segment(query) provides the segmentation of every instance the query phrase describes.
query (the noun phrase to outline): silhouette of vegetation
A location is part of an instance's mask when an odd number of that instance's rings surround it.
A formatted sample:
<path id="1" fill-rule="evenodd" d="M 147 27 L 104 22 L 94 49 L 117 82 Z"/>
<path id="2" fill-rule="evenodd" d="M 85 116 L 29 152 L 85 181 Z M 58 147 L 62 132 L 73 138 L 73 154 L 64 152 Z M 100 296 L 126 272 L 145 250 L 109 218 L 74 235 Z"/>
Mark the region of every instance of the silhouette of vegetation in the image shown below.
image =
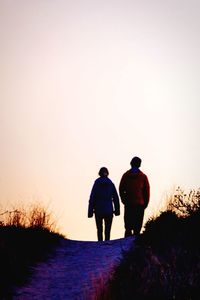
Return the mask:
<path id="1" fill-rule="evenodd" d="M 167 300 L 171 299 L 184 300 L 188 300 L 199 299 L 200 291 L 200 238 L 198 232 L 200 225 L 200 190 L 185 193 L 182 189 L 178 188 L 175 194 L 170 197 L 166 206 L 166 210 L 160 213 L 158 217 L 150 219 L 146 224 L 144 233 L 137 239 L 132 249 L 128 252 L 124 254 L 124 257 L 114 276 L 113 280 L 109 284 L 109 288 L 101 292 L 100 299 L 108 299 L 125 300 L 134 299 L 138 300 L 157 299 Z"/>
<path id="2" fill-rule="evenodd" d="M 0 214 L 1 219 L 0 224 L 0 299 L 12 299 L 15 286 L 22 285 L 27 281 L 31 274 L 31 267 L 37 262 L 44 260 L 52 254 L 55 247 L 59 242 L 62 237 L 56 230 L 55 223 L 52 219 L 52 215 L 44 208 L 40 205 L 36 204 L 31 206 L 26 210 L 23 208 L 10 211 L 5 211 Z"/>

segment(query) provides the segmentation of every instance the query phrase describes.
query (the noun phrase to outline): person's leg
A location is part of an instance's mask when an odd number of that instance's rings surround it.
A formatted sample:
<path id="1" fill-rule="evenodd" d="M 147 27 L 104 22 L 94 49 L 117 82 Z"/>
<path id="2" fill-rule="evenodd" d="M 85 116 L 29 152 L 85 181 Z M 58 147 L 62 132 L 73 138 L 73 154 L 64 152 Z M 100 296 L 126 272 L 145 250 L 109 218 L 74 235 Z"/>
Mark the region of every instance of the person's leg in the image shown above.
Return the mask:
<path id="1" fill-rule="evenodd" d="M 132 236 L 133 235 L 132 230 L 133 229 L 125 229 L 125 232 L 124 237 Z"/>
<path id="2" fill-rule="evenodd" d="M 110 233 L 112 224 L 113 216 L 114 215 L 108 215 L 104 217 L 105 225 L 105 240 L 110 240 Z"/>
<path id="3" fill-rule="evenodd" d="M 99 215 L 97 215 L 95 214 L 96 225 L 97 229 L 97 233 L 98 241 L 103 241 L 103 217 Z"/>
<path id="4" fill-rule="evenodd" d="M 133 227 L 132 220 L 131 207 L 127 206 L 125 206 L 124 211 L 124 218 L 125 232 L 124 237 L 127 237 L 132 235 L 132 231 Z"/>
<path id="5" fill-rule="evenodd" d="M 141 229 L 142 227 L 144 215 L 144 207 L 142 206 L 136 206 L 134 209 L 133 227 L 133 228 L 135 236 L 136 235 L 140 234 Z"/>

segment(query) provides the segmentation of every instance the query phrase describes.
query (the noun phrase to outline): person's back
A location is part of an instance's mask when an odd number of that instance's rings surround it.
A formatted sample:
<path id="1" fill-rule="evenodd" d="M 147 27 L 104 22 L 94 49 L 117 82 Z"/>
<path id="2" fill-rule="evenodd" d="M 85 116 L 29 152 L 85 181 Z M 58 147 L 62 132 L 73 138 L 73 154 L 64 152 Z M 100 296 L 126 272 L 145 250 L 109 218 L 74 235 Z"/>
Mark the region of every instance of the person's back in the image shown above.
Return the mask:
<path id="1" fill-rule="evenodd" d="M 98 240 L 101 241 L 103 240 L 103 220 L 105 224 L 105 240 L 110 240 L 110 234 L 113 216 L 113 212 L 117 217 L 120 213 L 120 209 L 119 198 L 115 186 L 112 181 L 108 177 L 108 171 L 106 167 L 102 167 L 99 172 L 100 177 L 95 180 L 90 196 L 88 210 L 88 217 L 91 218 L 95 213 L 95 219 L 97 228 L 97 232 Z"/>
<path id="2" fill-rule="evenodd" d="M 130 169 L 123 175 L 120 184 L 120 195 L 122 199 L 123 204 L 127 204 L 129 203 L 134 206 L 135 205 L 143 205 L 146 207 L 148 204 L 149 199 L 148 194 L 148 181 L 147 177 L 143 172 L 139 170 L 135 171 L 132 169 Z"/>
<path id="3" fill-rule="evenodd" d="M 124 212 L 125 232 L 125 236 L 132 235 L 132 229 L 135 235 L 140 233 L 143 221 L 144 213 L 144 209 L 148 206 L 150 194 L 150 188 L 147 176 L 143 172 L 139 170 L 141 163 L 141 159 L 137 157 L 134 157 L 131 162 L 131 166 L 132 168 L 125 173 L 123 175 L 120 182 L 119 191 L 122 203 L 124 204 Z"/>
<path id="4" fill-rule="evenodd" d="M 115 189 L 114 185 L 111 180 L 107 177 L 99 177 L 99 178 L 95 180 L 94 186 L 93 193 L 90 198 L 94 198 L 94 210 L 96 214 L 112 214 L 113 212 L 113 207 L 112 198 L 115 193 Z"/>

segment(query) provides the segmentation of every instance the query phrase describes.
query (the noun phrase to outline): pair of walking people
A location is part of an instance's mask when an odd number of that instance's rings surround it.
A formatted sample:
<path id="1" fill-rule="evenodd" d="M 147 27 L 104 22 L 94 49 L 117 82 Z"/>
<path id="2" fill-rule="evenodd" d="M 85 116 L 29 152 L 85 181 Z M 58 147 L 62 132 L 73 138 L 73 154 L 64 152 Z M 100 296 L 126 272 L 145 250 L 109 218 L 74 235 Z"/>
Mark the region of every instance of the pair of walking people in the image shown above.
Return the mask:
<path id="1" fill-rule="evenodd" d="M 138 157 L 133 157 L 130 163 L 132 168 L 125 173 L 124 173 L 120 181 L 119 190 L 121 201 L 124 205 L 124 215 L 125 237 L 139 234 L 141 230 L 143 222 L 144 212 L 149 203 L 150 193 L 150 188 L 148 178 L 140 169 L 141 163 L 141 159 Z M 89 219 L 95 215 L 98 241 L 103 241 L 103 222 L 104 224 L 104 230 L 105 240 L 110 240 L 110 235 L 113 217 L 113 213 L 116 216 L 120 215 L 120 203 L 118 194 L 114 184 L 108 177 L 109 173 L 107 168 L 102 167 L 99 172 L 99 177 L 95 181 L 89 198 L 88 215 Z"/>

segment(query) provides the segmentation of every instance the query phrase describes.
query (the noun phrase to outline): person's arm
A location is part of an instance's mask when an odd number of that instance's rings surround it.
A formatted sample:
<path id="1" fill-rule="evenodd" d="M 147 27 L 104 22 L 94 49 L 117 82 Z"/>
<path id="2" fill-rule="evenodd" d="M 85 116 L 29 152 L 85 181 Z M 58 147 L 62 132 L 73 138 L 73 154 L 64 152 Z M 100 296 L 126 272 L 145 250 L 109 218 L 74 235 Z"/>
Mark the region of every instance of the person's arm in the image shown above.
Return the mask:
<path id="1" fill-rule="evenodd" d="M 93 216 L 94 210 L 95 194 L 96 186 L 96 182 L 95 182 L 92 188 L 89 200 L 88 211 L 88 218 L 92 218 Z"/>
<path id="2" fill-rule="evenodd" d="M 120 208 L 119 197 L 116 189 L 114 183 L 113 186 L 113 198 L 114 208 L 114 212 L 115 216 L 119 216 L 120 214 Z"/>
<path id="3" fill-rule="evenodd" d="M 144 202 L 145 208 L 148 206 L 150 197 L 150 187 L 148 179 L 146 175 L 145 174 L 144 187 L 143 192 Z"/>
<path id="4" fill-rule="evenodd" d="M 125 176 L 123 175 L 120 182 L 119 188 L 119 192 L 121 200 L 121 201 L 124 205 L 126 201 L 126 196 L 125 181 Z"/>

